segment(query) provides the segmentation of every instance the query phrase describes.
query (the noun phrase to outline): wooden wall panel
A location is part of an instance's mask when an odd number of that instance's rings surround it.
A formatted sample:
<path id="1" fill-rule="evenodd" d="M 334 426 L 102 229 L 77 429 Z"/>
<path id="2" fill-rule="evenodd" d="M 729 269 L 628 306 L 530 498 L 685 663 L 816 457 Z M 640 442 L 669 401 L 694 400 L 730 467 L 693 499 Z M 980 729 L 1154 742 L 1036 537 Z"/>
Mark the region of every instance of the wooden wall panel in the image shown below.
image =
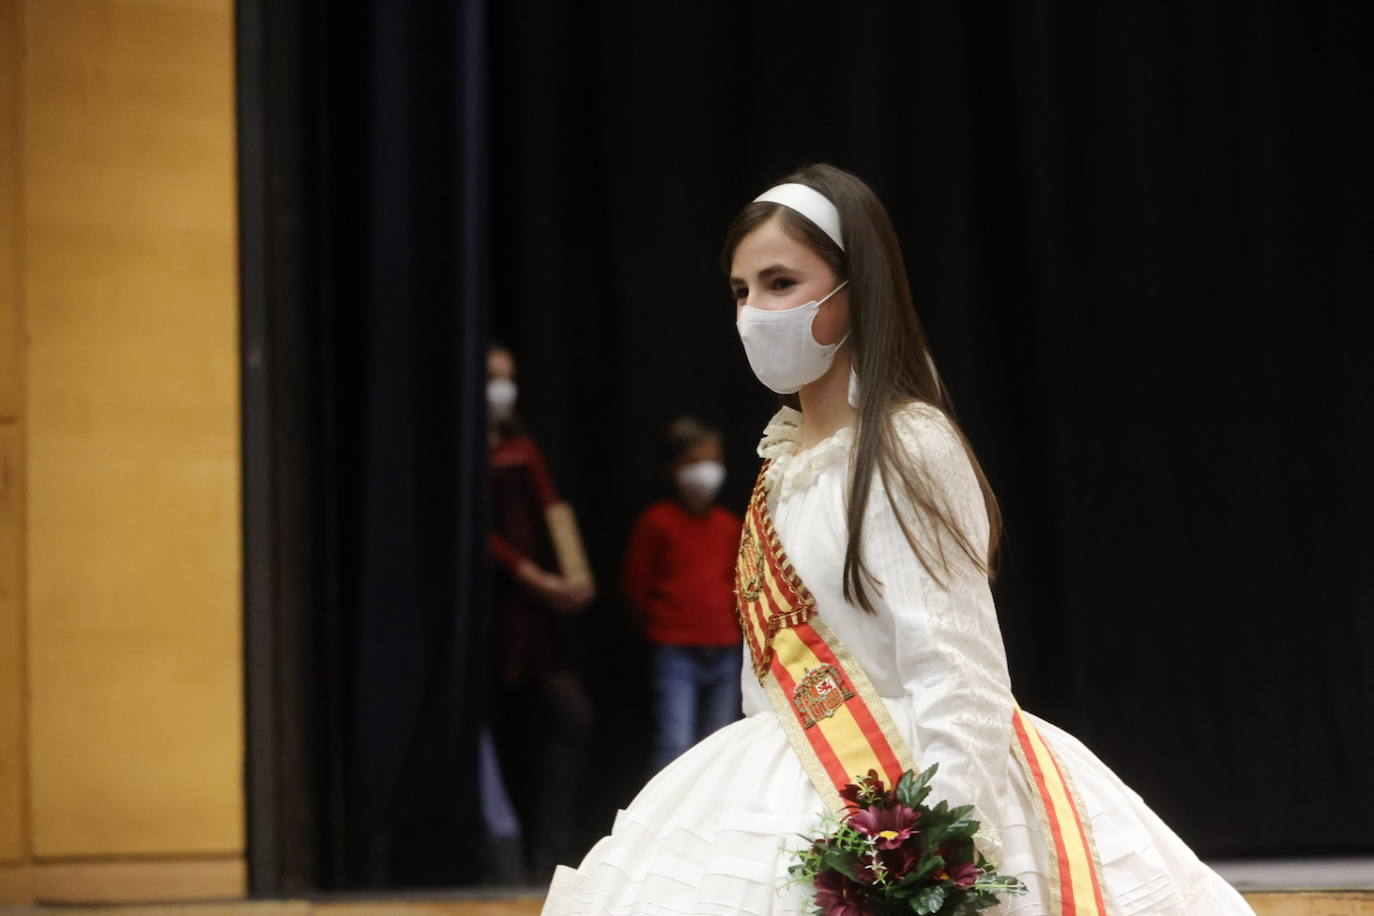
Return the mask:
<path id="1" fill-rule="evenodd" d="M 139 903 L 151 900 L 224 900 L 242 896 L 247 882 L 243 857 L 227 857 L 220 859 L 208 859 L 51 863 L 36 865 L 32 879 L 32 897 L 40 903 Z M 218 902 L 204 914 L 224 913 L 226 903 Z"/>
<path id="2" fill-rule="evenodd" d="M 26 828 L 26 794 L 24 790 L 23 670 L 24 664 L 22 618 L 22 530 L 21 498 L 23 483 L 20 436 L 15 423 L 0 423 L 0 863 L 21 861 L 27 853 Z"/>
<path id="3" fill-rule="evenodd" d="M 19 39 L 19 0 L 0 0 L 0 422 L 18 419 L 21 396 L 21 375 L 19 368 L 20 327 L 18 258 L 19 212 L 19 109 L 18 100 L 21 59 Z"/>
<path id="4" fill-rule="evenodd" d="M 37 858 L 238 854 L 243 848 L 239 455 L 231 1 L 227 0 L 32 0 L 24 6 L 24 313 L 29 342 L 26 386 L 28 605 L 33 848 Z"/>
<path id="5" fill-rule="evenodd" d="M 20 281 L 18 272 L 19 204 L 19 92 L 20 57 L 18 0 L 0 0 L 0 864 L 19 861 L 27 855 L 25 769 L 23 718 L 24 675 L 22 554 L 23 534 L 23 446 L 19 419 L 22 390 Z M 0 888 L 0 903 L 8 895 Z"/>

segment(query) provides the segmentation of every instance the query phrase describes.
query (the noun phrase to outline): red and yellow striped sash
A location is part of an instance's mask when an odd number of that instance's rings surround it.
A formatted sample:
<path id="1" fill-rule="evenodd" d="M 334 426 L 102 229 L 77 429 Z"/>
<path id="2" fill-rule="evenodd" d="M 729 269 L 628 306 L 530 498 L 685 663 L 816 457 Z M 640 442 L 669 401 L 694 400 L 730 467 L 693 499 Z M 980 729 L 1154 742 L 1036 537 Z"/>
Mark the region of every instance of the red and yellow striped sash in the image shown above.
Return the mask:
<path id="1" fill-rule="evenodd" d="M 1027 776 L 1044 831 L 1050 840 L 1051 867 L 1049 877 L 1050 911 L 1068 916 L 1110 916 L 1104 898 L 1101 868 L 1091 831 L 1091 825 L 1065 769 L 1030 719 L 1018 708 L 1012 713 L 1016 740 L 1012 747 Z"/>
<path id="2" fill-rule="evenodd" d="M 764 687 L 797 755 L 827 805 L 838 814 L 847 809 L 838 792 L 858 776 L 875 769 L 892 786 L 914 763 L 882 700 L 877 695 L 862 669 L 816 613 L 816 601 L 786 558 L 768 510 L 762 472 L 747 511 L 736 571 L 737 610 L 756 673 Z"/>

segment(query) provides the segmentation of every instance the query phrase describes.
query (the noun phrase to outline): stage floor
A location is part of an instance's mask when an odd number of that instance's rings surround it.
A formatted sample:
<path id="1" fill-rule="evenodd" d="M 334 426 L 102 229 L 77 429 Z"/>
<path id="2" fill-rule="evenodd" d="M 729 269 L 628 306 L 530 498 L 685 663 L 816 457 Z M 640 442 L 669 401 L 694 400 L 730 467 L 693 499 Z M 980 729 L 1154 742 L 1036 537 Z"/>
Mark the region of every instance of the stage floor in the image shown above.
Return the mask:
<path id="1" fill-rule="evenodd" d="M 1212 861 L 1208 863 L 1231 884 L 1242 892 L 1279 889 L 1357 889 L 1374 891 L 1374 857 L 1342 857 L 1301 859 Z"/>
<path id="2" fill-rule="evenodd" d="M 468 890 L 302 900 L 262 901 L 211 901 L 168 904 L 0 906 L 0 916 L 264 916 L 539 916 L 543 895 L 531 889 L 474 889 Z M 1374 858 L 1345 858 L 1341 859 L 1259 860 L 1210 863 L 1244 894 L 1259 916 L 1374 916 Z"/>
<path id="3" fill-rule="evenodd" d="M 296 901 L 218 902 L 161 905 L 89 906 L 71 907 L 47 906 L 0 907 L 3 916 L 166 916 L 539 916 L 541 901 L 536 898 L 495 900 L 364 900 L 329 902 Z M 1330 892 L 1247 892 L 1246 897 L 1258 916 L 1374 916 L 1374 891 Z"/>

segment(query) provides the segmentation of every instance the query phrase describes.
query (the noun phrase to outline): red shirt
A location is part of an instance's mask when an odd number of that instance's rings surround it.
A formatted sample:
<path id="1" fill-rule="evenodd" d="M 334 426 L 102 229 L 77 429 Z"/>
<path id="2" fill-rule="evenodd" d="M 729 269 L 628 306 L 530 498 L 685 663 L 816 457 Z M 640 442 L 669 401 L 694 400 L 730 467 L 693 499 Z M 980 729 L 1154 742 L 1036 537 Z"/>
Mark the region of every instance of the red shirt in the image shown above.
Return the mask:
<path id="1" fill-rule="evenodd" d="M 623 580 L 623 593 L 650 640 L 660 643 L 699 646 L 727 646 L 740 642 L 733 591 L 735 562 L 743 524 L 736 515 L 717 505 L 701 515 L 694 515 L 672 499 L 650 505 L 637 520 L 628 545 Z"/>

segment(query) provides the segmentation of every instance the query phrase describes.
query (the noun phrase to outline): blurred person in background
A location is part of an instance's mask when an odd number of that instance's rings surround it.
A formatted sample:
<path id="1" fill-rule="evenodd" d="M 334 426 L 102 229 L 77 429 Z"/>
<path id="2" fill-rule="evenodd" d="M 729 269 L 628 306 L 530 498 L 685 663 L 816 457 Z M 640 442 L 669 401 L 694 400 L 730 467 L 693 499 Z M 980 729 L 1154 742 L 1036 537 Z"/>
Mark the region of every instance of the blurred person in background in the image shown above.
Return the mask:
<path id="1" fill-rule="evenodd" d="M 726 473 L 720 432 L 686 416 L 675 420 L 665 433 L 674 496 L 650 505 L 637 519 L 627 549 L 622 588 L 636 621 L 653 645 L 652 683 L 655 723 L 653 767 L 656 772 L 702 738 L 738 718 L 740 711 L 740 634 L 734 607 L 734 567 L 743 520 L 715 502 Z"/>
<path id="2" fill-rule="evenodd" d="M 488 427 L 490 494 L 488 549 L 492 575 L 489 727 L 507 794 L 520 820 L 527 859 L 537 878 L 546 878 L 557 860 L 571 853 L 573 807 L 592 718 L 592 706 L 566 651 L 564 618 L 580 611 L 594 598 L 594 589 L 570 509 L 559 495 L 540 449 L 524 429 L 514 408 L 518 395 L 515 359 L 507 348 L 493 345 L 488 352 Z M 493 779 L 483 786 L 484 796 L 505 794 Z"/>

